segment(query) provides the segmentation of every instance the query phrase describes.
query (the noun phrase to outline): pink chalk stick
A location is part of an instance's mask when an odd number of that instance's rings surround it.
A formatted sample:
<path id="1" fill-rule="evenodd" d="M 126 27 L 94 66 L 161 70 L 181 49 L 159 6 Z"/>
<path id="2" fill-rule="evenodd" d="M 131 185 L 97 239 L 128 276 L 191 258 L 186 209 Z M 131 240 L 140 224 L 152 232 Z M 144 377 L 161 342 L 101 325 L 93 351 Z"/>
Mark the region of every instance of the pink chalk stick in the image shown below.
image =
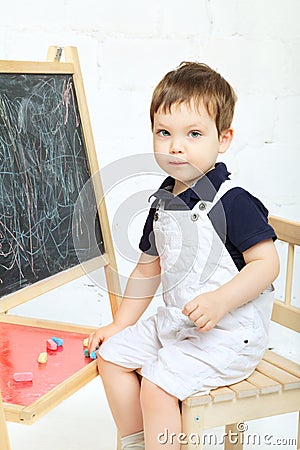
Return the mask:
<path id="1" fill-rule="evenodd" d="M 33 380 L 33 376 L 32 372 L 16 372 L 18 373 L 14 373 L 13 377 L 14 381 L 19 382 L 28 382 Z"/>
<path id="2" fill-rule="evenodd" d="M 47 342 L 47 349 L 51 350 L 55 350 L 53 351 L 57 350 L 57 346 L 56 341 L 55 343 L 52 339 L 48 339 Z"/>

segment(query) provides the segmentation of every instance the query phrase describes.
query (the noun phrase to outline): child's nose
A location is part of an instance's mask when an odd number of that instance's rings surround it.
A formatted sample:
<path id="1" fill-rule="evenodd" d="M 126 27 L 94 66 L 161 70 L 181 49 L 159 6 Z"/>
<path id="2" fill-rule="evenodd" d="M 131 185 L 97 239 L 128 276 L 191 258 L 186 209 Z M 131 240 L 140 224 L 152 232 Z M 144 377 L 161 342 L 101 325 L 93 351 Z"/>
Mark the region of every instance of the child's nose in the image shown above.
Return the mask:
<path id="1" fill-rule="evenodd" d="M 184 149 L 182 143 L 181 144 L 180 140 L 174 140 L 176 139 L 172 140 L 170 147 L 170 153 L 173 154 L 180 154 L 184 153 Z"/>

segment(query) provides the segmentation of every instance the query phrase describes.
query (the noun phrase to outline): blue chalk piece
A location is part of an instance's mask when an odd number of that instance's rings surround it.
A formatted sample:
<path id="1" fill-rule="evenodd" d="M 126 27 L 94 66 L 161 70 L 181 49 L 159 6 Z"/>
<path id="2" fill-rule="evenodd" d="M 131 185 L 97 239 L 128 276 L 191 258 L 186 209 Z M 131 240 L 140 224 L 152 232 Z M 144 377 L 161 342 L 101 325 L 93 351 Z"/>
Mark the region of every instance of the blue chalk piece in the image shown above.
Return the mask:
<path id="1" fill-rule="evenodd" d="M 63 346 L 64 342 L 64 340 L 60 338 L 56 337 L 52 337 L 51 339 L 56 343 L 58 347 Z"/>
<path id="2" fill-rule="evenodd" d="M 92 359 L 96 359 L 97 357 L 97 351 L 96 350 L 90 353 L 90 358 Z"/>
<path id="3" fill-rule="evenodd" d="M 90 355 L 88 349 L 87 348 L 83 350 L 85 351 L 83 352 L 85 357 L 89 357 Z"/>

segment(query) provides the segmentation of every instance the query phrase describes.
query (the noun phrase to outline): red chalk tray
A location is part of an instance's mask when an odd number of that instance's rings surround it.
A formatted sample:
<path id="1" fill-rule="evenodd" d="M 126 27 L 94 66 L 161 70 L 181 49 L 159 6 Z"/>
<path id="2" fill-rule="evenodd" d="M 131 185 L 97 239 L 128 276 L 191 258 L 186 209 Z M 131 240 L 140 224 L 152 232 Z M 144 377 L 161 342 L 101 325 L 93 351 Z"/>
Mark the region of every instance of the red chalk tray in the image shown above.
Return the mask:
<path id="1" fill-rule="evenodd" d="M 24 406 L 28 406 L 55 387 L 67 379 L 73 374 L 90 363 L 91 359 L 84 357 L 83 352 L 83 340 L 89 334 L 69 331 L 41 328 L 17 324 L 5 323 L 0 323 L 0 389 L 4 402 Z M 54 337 L 58 337 L 63 339 L 64 343 L 62 347 L 58 347 L 57 351 L 47 351 L 47 339 Z M 33 372 L 33 382 L 18 382 L 14 381 L 13 376 L 17 372 Z M 48 360 L 44 365 L 37 362 L 38 357 L 41 352 L 48 352 Z"/>

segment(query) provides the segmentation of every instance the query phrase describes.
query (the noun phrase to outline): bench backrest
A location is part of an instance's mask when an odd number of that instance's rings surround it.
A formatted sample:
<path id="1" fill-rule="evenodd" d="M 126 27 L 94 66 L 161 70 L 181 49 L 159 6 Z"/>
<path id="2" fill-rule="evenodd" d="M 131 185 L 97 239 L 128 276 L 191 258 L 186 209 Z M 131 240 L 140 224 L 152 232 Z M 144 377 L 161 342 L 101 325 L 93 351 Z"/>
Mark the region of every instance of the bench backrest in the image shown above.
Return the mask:
<path id="1" fill-rule="evenodd" d="M 272 316 L 272 320 L 282 325 L 298 332 L 300 332 L 300 308 L 292 304 L 292 297 L 293 281 L 295 258 L 295 247 L 300 245 L 300 223 L 273 216 L 269 216 L 269 222 L 274 229 L 279 240 L 287 243 L 288 248 L 287 255 L 287 260 L 285 268 L 281 260 L 281 271 L 285 271 L 285 289 L 283 302 L 275 299 Z"/>

